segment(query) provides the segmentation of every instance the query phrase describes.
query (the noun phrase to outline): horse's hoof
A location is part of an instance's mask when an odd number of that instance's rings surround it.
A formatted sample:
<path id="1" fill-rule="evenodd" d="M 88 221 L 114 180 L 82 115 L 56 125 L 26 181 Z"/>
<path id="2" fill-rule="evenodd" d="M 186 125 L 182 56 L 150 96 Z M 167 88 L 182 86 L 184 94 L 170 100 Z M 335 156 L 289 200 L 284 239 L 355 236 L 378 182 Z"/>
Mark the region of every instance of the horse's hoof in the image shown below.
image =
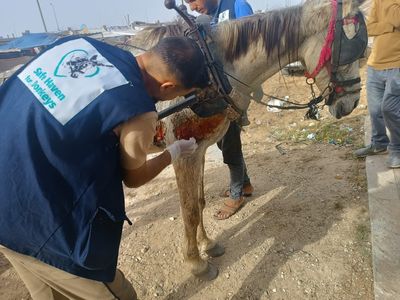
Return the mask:
<path id="1" fill-rule="evenodd" d="M 218 257 L 224 254 L 225 252 L 225 248 L 221 245 L 217 243 L 216 243 L 214 247 L 205 251 L 206 254 L 211 257 Z"/>
<path id="2" fill-rule="evenodd" d="M 196 277 L 203 281 L 210 281 L 216 278 L 217 277 L 219 272 L 217 267 L 209 263 L 208 264 L 207 269 L 202 272 L 198 274 L 194 274 Z"/>

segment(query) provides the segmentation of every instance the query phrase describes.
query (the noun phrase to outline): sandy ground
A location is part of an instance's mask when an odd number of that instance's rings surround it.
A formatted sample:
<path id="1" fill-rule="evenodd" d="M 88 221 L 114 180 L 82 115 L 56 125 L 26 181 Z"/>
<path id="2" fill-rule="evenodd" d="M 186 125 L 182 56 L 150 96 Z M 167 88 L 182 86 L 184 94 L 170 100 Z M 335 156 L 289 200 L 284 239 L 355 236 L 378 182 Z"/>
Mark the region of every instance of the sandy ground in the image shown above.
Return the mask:
<path id="1" fill-rule="evenodd" d="M 183 229 L 175 180 L 170 167 L 149 184 L 137 189 L 127 189 L 127 213 L 134 226 L 125 225 L 120 252 L 119 266 L 132 282 L 141 299 L 367 299 L 373 299 L 370 232 L 365 172 L 365 162 L 352 159 L 351 152 L 362 144 L 363 136 L 362 126 L 366 112 L 365 95 L 363 91 L 361 104 L 352 115 L 338 121 L 328 116 L 327 109 L 323 111 L 321 121 L 303 120 L 304 111 L 267 112 L 266 107 L 252 102 L 249 112 L 250 124 L 243 133 L 243 146 L 248 169 L 255 191 L 246 204 L 235 216 L 225 221 L 215 221 L 212 216 L 223 200 L 218 195 L 229 183 L 227 167 L 222 164 L 219 151 L 213 149 L 208 153 L 205 174 L 205 190 L 207 205 L 204 215 L 206 227 L 211 237 L 216 239 L 227 248 L 225 255 L 209 260 L 219 268 L 219 276 L 211 282 L 201 282 L 190 275 L 183 261 L 182 249 Z M 284 77 L 277 75 L 266 82 L 263 91 L 282 97 L 288 95 L 291 100 L 307 100 L 310 94 L 303 77 Z M 31 299 L 22 283 L 6 260 L 0 254 L 0 299 Z"/>

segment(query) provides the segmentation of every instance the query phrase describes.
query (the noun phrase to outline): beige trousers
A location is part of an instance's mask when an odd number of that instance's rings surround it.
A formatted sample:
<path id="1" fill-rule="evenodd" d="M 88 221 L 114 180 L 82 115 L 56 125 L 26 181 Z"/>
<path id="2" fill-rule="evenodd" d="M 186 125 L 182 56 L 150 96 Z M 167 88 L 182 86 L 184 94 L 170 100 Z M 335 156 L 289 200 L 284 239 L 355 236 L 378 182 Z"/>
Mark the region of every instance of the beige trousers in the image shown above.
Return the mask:
<path id="1" fill-rule="evenodd" d="M 44 263 L 32 257 L 20 254 L 0 245 L 0 250 L 10 262 L 17 272 L 32 296 L 33 300 L 63 300 L 67 299 L 82 300 L 109 300 L 113 299 L 128 300 L 132 300 L 137 299 L 136 293 L 130 282 L 126 279 L 121 271 L 117 269 L 114 281 L 110 283 L 101 282 L 83 278 L 73 275 Z"/>

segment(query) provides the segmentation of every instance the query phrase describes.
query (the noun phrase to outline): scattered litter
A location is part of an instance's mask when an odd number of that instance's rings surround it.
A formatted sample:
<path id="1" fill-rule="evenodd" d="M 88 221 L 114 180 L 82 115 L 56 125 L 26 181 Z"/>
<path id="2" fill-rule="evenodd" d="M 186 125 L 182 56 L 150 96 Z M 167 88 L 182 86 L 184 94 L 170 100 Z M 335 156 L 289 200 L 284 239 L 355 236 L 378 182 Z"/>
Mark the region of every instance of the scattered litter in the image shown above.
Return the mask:
<path id="1" fill-rule="evenodd" d="M 307 139 L 310 140 L 315 140 L 316 135 L 314 134 L 316 133 L 311 133 L 307 135 Z"/>
<path id="2" fill-rule="evenodd" d="M 285 106 L 285 102 L 281 100 L 274 98 L 271 97 L 267 104 L 273 106 L 278 106 L 276 107 L 267 107 L 267 111 L 272 112 L 280 112 L 281 110 L 281 109 L 277 107 L 283 107 Z M 289 98 L 289 96 L 285 96 L 284 99 L 287 101 Z"/>
<path id="3" fill-rule="evenodd" d="M 173 221 L 177 218 L 175 217 L 170 217 L 169 220 L 171 221 Z"/>
<path id="4" fill-rule="evenodd" d="M 298 75 L 303 74 L 305 70 L 304 67 L 300 61 L 296 61 L 285 66 L 281 71 L 282 75 L 286 75 L 287 76 L 291 75 L 292 76 L 298 74 Z"/>

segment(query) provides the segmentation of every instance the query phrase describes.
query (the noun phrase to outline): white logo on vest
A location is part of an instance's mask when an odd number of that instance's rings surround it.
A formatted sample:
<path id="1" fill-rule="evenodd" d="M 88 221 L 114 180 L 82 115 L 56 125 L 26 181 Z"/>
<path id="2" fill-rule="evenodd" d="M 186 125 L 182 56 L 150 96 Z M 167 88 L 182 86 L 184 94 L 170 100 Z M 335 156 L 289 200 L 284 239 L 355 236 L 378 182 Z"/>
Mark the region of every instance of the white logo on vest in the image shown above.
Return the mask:
<path id="1" fill-rule="evenodd" d="M 222 23 L 221 22 L 229 20 L 229 10 L 226 10 L 222 12 L 218 15 L 218 23 Z"/>
<path id="2" fill-rule="evenodd" d="M 44 107 L 63 125 L 64 125 L 105 91 L 128 83 L 122 73 L 96 50 L 90 43 L 83 39 L 76 39 L 57 46 L 51 49 L 36 59 L 26 67 L 24 71 L 19 74 L 18 77 Z"/>

